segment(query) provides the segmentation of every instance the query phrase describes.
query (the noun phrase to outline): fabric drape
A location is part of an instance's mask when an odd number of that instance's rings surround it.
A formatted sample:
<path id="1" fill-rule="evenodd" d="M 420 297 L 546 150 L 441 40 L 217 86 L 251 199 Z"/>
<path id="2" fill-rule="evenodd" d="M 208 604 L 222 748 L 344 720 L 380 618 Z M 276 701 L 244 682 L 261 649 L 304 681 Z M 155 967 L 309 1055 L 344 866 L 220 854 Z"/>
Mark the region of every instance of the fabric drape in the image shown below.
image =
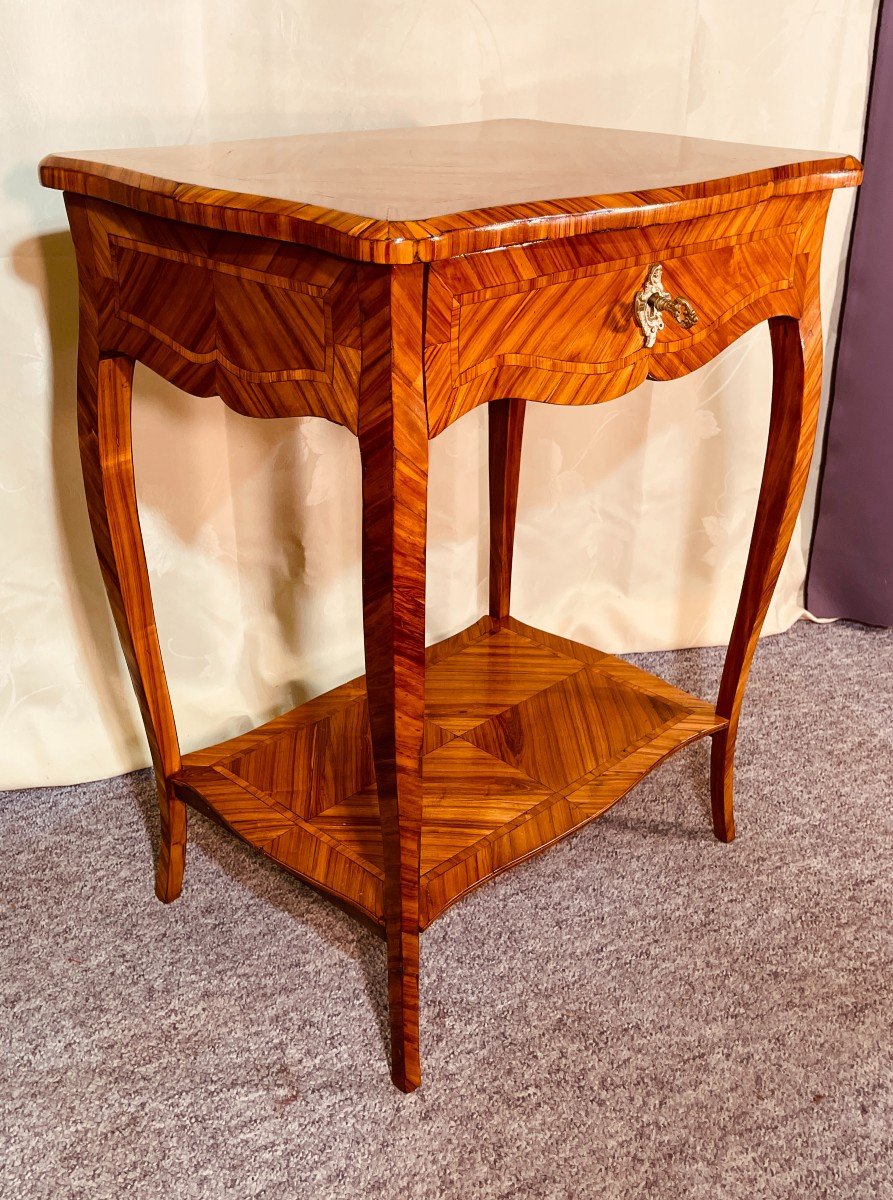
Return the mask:
<path id="1" fill-rule="evenodd" d="M 810 561 L 807 596 L 808 607 L 816 616 L 849 618 L 875 625 L 893 625 L 893 383 L 891 379 L 891 298 L 893 294 L 893 6 L 886 4 L 879 21 L 864 158 L 865 176 L 857 207 L 843 309 L 812 555 Z"/>
<path id="2" fill-rule="evenodd" d="M 813 0 L 696 0 L 683 4 L 550 1 L 547 20 L 524 20 L 510 0 L 457 0 L 451 5 L 359 0 L 181 0 L 157 3 L 31 0 L 4 6 L 0 42 L 0 502 L 0 787 L 79 782 L 143 766 L 149 756 L 95 561 L 78 466 L 74 413 L 77 294 L 74 261 L 60 194 L 39 188 L 36 164 L 49 152 L 514 117 L 680 133 L 740 142 L 848 151 L 860 147 L 875 0 L 819 5 Z M 363 671 L 359 461 L 355 438 L 323 420 L 250 421 L 211 399 L 190 399 L 138 366 L 134 402 L 137 489 L 161 643 L 183 750 L 229 737 Z M 722 643 L 731 629 L 752 525 L 768 426 L 771 360 L 766 329 L 754 330 L 692 376 L 579 411 L 528 405 L 519 503 L 513 608 L 528 623 L 616 652 Z M 440 639 L 473 622 L 487 607 L 486 412 L 478 409 L 431 443 L 427 637 Z M 764 628 L 783 631 L 801 616 L 810 501 Z M 853 194 L 833 197 L 823 257 L 824 328 L 831 333 Z"/>

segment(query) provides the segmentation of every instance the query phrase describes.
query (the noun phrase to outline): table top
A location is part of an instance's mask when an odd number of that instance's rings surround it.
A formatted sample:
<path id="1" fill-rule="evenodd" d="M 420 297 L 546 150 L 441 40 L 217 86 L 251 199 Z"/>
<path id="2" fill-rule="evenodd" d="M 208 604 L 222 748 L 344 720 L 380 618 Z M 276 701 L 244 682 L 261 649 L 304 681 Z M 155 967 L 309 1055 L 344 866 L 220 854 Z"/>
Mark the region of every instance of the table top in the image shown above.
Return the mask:
<path id="1" fill-rule="evenodd" d="M 523 120 L 501 120 L 432 127 L 292 136 L 219 143 L 52 154 L 40 164 L 43 184 L 193 222 L 311 244 L 363 260 L 395 263 L 438 258 L 523 241 L 692 216 L 757 200 L 754 189 L 770 194 L 853 185 L 860 179 L 859 162 L 843 154 L 753 146 L 678 136 Z"/>

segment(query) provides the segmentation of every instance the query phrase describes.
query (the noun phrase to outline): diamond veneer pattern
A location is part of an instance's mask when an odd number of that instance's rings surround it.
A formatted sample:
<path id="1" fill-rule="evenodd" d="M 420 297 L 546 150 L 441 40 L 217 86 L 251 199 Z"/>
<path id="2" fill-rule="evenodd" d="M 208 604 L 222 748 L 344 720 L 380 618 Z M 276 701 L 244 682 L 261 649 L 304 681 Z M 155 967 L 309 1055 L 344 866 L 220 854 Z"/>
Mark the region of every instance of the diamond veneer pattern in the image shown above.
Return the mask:
<path id="1" fill-rule="evenodd" d="M 583 664 L 505 628 L 489 637 L 466 648 L 428 669 L 425 682 L 427 718 L 442 729 L 459 734 L 518 703 L 537 691 L 580 670 Z"/>
<path id="2" fill-rule="evenodd" d="M 421 918 L 423 925 L 470 887 L 604 811 L 636 780 L 647 757 L 658 758 L 716 724 L 711 710 L 612 657 L 514 624 L 516 628 L 476 626 L 461 645 L 429 664 L 426 675 L 426 716 L 423 755 L 423 793 Z M 232 827 L 280 861 L 321 883 L 337 877 L 339 890 L 373 915 L 380 912 L 383 854 L 363 680 L 358 680 L 273 722 L 235 752 L 224 753 L 204 767 L 201 787 Z"/>
<path id="3" fill-rule="evenodd" d="M 426 732 L 423 767 L 423 813 L 421 867 L 423 874 L 519 818 L 583 777 L 611 763 L 683 711 L 661 699 L 623 685 L 580 661 L 509 630 L 503 629 L 430 667 L 426 676 Z M 380 870 L 383 864 L 377 794 L 370 768 L 368 785 L 320 810 L 313 823 Z M 622 720 L 617 721 L 617 698 L 623 693 Z M 545 728 L 552 732 L 549 738 L 535 736 Z"/>
<path id="4" fill-rule="evenodd" d="M 656 732 L 684 711 L 657 697 L 627 687 L 594 669 L 583 669 L 469 730 L 464 736 L 482 750 L 518 768 L 555 791 L 562 790 L 591 771 L 608 766 L 644 737 Z M 541 736 L 544 730 L 550 731 L 548 737 Z"/>
<path id="5" fill-rule="evenodd" d="M 481 751 L 462 739 L 456 739 L 425 756 L 423 772 L 422 872 L 427 871 L 548 798 L 550 790 L 509 765 Z M 377 795 L 373 786 L 329 809 L 318 817 L 313 824 L 342 840 L 379 868 L 383 865 Z"/>

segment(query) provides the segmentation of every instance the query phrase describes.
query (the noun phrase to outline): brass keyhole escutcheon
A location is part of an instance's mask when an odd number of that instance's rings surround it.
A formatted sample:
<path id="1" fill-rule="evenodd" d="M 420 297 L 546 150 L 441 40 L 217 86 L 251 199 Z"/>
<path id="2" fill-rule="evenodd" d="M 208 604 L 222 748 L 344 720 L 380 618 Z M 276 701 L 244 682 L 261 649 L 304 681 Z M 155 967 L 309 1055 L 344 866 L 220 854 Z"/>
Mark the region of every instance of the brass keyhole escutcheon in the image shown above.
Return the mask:
<path id="1" fill-rule="evenodd" d="M 664 328 L 663 313 L 668 312 L 684 329 L 689 329 L 697 323 L 698 315 L 692 304 L 683 296 L 674 297 L 662 286 L 662 264 L 658 263 L 649 267 L 645 282 L 634 298 L 634 313 L 636 321 L 643 334 L 645 348 L 653 348 L 658 332 Z"/>

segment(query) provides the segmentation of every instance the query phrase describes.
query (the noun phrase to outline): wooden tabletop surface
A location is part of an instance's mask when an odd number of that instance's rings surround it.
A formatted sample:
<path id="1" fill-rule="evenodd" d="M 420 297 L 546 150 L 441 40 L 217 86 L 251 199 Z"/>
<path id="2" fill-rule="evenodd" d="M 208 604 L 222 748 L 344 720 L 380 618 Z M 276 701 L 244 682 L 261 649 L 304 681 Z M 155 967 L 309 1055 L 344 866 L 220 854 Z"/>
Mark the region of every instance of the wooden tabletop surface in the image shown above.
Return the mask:
<path id="1" fill-rule="evenodd" d="M 595 227 L 625 224 L 631 209 L 657 209 L 763 187 L 767 192 L 841 186 L 857 182 L 859 164 L 851 155 L 761 147 L 677 136 L 525 120 L 499 120 L 433 127 L 301 135 L 208 144 L 123 149 L 50 155 L 40 166 L 44 184 L 195 222 L 305 241 L 359 258 L 395 262 L 439 257 L 542 236 L 565 236 Z M 442 251 L 421 243 L 455 242 L 461 232 L 460 246 Z"/>

